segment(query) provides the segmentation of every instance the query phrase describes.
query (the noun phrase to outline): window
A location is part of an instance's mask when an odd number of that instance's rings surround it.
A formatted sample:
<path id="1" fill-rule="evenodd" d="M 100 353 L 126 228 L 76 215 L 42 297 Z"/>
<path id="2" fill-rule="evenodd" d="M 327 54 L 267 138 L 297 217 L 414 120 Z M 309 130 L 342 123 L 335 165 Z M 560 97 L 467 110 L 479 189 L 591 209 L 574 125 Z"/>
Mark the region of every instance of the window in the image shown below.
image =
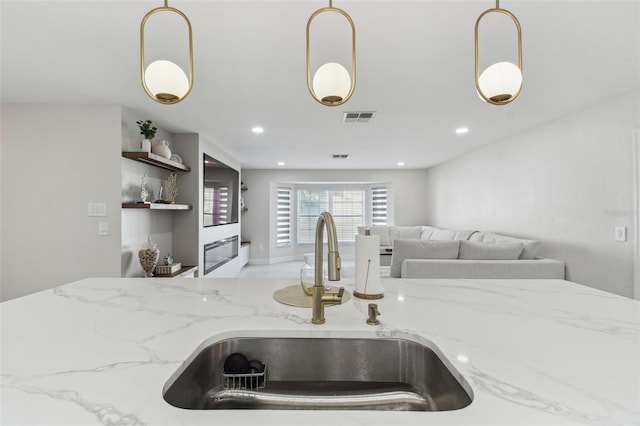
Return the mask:
<path id="1" fill-rule="evenodd" d="M 276 243 L 277 247 L 287 246 L 291 244 L 291 201 L 292 189 L 280 187 L 277 190 L 277 239 Z"/>
<path id="2" fill-rule="evenodd" d="M 387 187 L 372 187 L 371 190 L 372 221 L 372 226 L 387 225 L 388 218 L 387 209 Z"/>
<path id="3" fill-rule="evenodd" d="M 361 182 L 345 183 L 281 183 L 277 187 L 275 193 L 276 214 L 273 219 L 272 228 L 274 230 L 272 243 L 279 247 L 313 244 L 315 240 L 316 227 L 318 216 L 326 210 L 332 215 L 335 223 L 338 241 L 342 243 L 354 243 L 358 227 L 389 224 L 393 222 L 393 208 L 390 202 L 392 192 L 387 183 L 365 183 Z M 324 236 L 326 242 L 326 230 Z"/>
<path id="4" fill-rule="evenodd" d="M 331 213 L 335 221 L 338 241 L 353 241 L 354 236 L 357 232 L 357 227 L 365 225 L 365 215 L 366 209 L 364 189 L 348 189 L 326 188 L 318 189 L 311 188 L 307 189 L 298 189 L 298 208 L 297 213 L 298 229 L 297 242 L 302 244 L 315 242 L 315 229 L 318 217 L 324 210 Z"/>

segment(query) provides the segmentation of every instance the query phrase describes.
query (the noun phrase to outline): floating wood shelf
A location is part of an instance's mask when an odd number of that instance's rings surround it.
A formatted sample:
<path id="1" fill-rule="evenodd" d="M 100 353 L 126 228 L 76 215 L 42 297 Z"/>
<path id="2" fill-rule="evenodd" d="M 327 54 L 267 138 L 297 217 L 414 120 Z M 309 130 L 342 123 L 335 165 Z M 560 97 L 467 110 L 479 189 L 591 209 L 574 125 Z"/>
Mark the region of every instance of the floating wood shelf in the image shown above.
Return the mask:
<path id="1" fill-rule="evenodd" d="M 183 164 L 173 161 L 165 159 L 165 158 L 152 153 L 144 152 L 135 152 L 122 152 L 122 156 L 133 160 L 142 162 L 163 168 L 172 171 L 177 171 L 190 172 L 191 168 Z"/>
<path id="2" fill-rule="evenodd" d="M 191 210 L 192 206 L 187 204 L 175 204 L 153 203 L 149 204 L 139 203 L 122 203 L 122 208 L 135 209 L 140 209 L 163 210 Z"/>

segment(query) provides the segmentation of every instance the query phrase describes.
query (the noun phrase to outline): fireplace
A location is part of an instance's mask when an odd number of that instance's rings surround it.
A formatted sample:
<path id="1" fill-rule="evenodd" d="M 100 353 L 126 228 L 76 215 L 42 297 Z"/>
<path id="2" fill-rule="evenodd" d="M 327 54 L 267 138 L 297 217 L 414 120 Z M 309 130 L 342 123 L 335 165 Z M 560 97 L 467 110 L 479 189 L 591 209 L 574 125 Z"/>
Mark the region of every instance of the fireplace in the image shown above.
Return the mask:
<path id="1" fill-rule="evenodd" d="M 227 238 L 204 245 L 204 261 L 205 269 L 204 273 L 205 275 L 218 268 L 238 256 L 238 235 Z"/>

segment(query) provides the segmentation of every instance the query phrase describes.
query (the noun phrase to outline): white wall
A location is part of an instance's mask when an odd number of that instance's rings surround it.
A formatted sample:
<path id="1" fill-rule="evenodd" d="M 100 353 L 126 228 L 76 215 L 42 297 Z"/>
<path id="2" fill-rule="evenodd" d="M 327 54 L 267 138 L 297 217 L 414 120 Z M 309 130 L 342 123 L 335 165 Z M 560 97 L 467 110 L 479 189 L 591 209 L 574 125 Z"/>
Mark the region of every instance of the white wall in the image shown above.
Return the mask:
<path id="1" fill-rule="evenodd" d="M 301 253 L 313 251 L 313 247 L 309 245 L 301 247 L 295 245 L 283 248 L 276 247 L 274 238 L 273 219 L 276 209 L 275 190 L 279 184 L 295 182 L 311 183 L 316 182 L 390 182 L 391 196 L 390 202 L 394 207 L 394 224 L 402 225 L 426 224 L 428 200 L 421 196 L 426 190 L 426 170 L 286 170 L 242 169 L 242 181 L 249 190 L 242 192 L 248 211 L 242 214 L 242 239 L 250 241 L 250 263 L 269 263 L 301 257 Z M 341 256 L 346 257 L 353 254 L 353 247 L 341 247 Z"/>
<path id="2" fill-rule="evenodd" d="M 192 209 L 188 211 L 173 212 L 173 228 L 172 243 L 174 260 L 185 265 L 201 265 L 199 254 L 199 233 L 201 220 L 199 206 L 200 202 L 199 191 L 201 169 L 199 153 L 199 136 L 195 134 L 176 134 L 174 148 L 185 164 L 191 168 L 190 173 L 179 173 L 178 178 L 178 184 L 179 192 L 177 198 L 178 202 L 193 205 Z"/>
<path id="3" fill-rule="evenodd" d="M 633 295 L 633 246 L 634 222 L 631 213 L 634 207 L 633 178 L 632 131 L 640 125 L 640 93 L 636 91 L 506 140 L 428 170 L 426 177 L 427 189 L 422 196 L 429 199 L 427 221 L 437 226 L 483 230 L 542 240 L 541 256 L 563 260 L 567 266 L 567 279 L 628 297 Z M 617 225 L 627 227 L 630 238 L 627 242 L 614 242 L 614 229 Z"/>
<path id="4" fill-rule="evenodd" d="M 0 193 L 2 197 L 0 220 L 2 261 L 0 281 L 0 300 L 6 300 L 57 286 L 90 276 L 120 276 L 120 170 L 121 110 L 119 106 L 69 105 L 34 105 L 4 104 L 1 113 L 1 140 Z M 88 202 L 102 202 L 107 204 L 107 217 L 88 217 Z M 108 221 L 109 236 L 98 236 L 98 221 Z"/>

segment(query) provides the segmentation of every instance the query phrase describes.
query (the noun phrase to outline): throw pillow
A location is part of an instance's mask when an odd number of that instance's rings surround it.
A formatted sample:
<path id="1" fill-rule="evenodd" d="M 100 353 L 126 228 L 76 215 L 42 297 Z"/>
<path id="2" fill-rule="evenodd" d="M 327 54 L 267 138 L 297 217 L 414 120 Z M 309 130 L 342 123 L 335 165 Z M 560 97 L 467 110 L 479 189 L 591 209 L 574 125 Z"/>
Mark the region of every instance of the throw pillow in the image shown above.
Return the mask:
<path id="1" fill-rule="evenodd" d="M 431 236 L 436 228 L 429 226 L 422 226 L 421 231 L 420 238 L 424 240 L 428 240 L 431 239 Z"/>
<path id="2" fill-rule="evenodd" d="M 454 240 L 457 231 L 456 230 L 444 229 L 436 228 L 431 235 L 430 239 L 433 240 Z"/>
<path id="3" fill-rule="evenodd" d="M 489 243 L 481 242 L 461 241 L 459 251 L 458 259 L 477 260 L 518 260 L 524 246 L 520 242 L 506 243 Z"/>
<path id="4" fill-rule="evenodd" d="M 457 230 L 455 234 L 453 239 L 458 240 L 469 240 L 472 235 L 478 231 L 472 230 Z"/>
<path id="5" fill-rule="evenodd" d="M 415 239 L 411 239 L 405 240 L 399 239 L 394 241 L 390 270 L 390 277 L 401 277 L 402 262 L 406 259 L 457 259 L 460 241 L 435 241 Z"/>
<path id="6" fill-rule="evenodd" d="M 541 246 L 541 242 L 536 240 L 529 240 L 516 238 L 488 232 L 484 234 L 482 241 L 484 242 L 497 243 L 502 243 L 519 242 L 523 244 L 523 249 L 519 259 L 535 259 L 536 256 Z"/>
<path id="7" fill-rule="evenodd" d="M 484 238 L 485 233 L 480 231 L 478 231 L 474 233 L 468 238 L 468 241 L 473 241 L 482 242 Z"/>
<path id="8" fill-rule="evenodd" d="M 397 239 L 420 239 L 421 232 L 422 226 L 389 226 L 389 232 L 391 244 Z"/>

